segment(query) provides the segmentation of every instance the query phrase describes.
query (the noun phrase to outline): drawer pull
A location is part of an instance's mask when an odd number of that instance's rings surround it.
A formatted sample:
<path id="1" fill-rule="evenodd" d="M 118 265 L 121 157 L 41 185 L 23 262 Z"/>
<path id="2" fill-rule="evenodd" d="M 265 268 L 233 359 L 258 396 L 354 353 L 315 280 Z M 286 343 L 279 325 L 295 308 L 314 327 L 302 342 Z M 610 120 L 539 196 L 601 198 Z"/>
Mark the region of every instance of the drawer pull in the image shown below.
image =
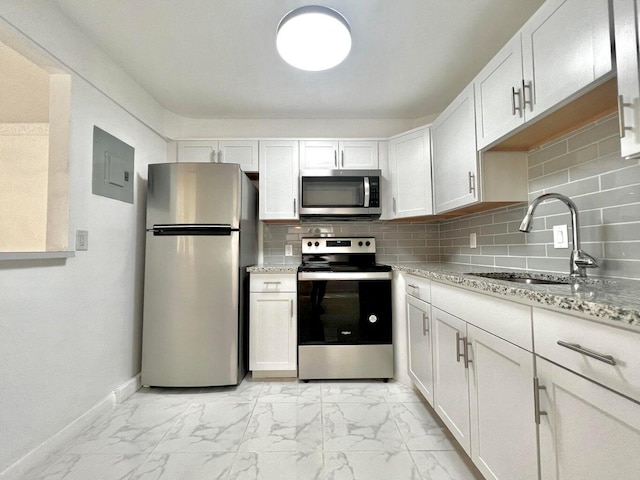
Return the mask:
<path id="1" fill-rule="evenodd" d="M 408 284 L 408 287 L 410 287 L 414 289 L 418 289 L 420 288 L 416 285 L 412 284 Z"/>
<path id="2" fill-rule="evenodd" d="M 562 341 L 557 341 L 557 344 L 561 346 L 580 353 L 603 362 L 615 366 L 616 362 L 612 355 L 604 355 L 594 351 L 585 348 L 578 344 L 569 343 Z"/>
<path id="3" fill-rule="evenodd" d="M 264 281 L 263 283 L 266 285 L 278 285 L 282 283 L 279 281 Z"/>

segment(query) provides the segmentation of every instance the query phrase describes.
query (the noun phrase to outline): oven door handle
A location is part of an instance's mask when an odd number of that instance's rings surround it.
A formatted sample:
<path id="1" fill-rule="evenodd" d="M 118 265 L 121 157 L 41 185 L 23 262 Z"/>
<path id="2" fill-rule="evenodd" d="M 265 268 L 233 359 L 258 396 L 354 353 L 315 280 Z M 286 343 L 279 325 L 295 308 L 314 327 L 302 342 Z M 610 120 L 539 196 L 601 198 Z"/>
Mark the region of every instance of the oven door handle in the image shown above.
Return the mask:
<path id="1" fill-rule="evenodd" d="M 392 271 L 387 272 L 298 272 L 298 280 L 304 281 L 307 280 L 390 280 L 392 277 Z"/>

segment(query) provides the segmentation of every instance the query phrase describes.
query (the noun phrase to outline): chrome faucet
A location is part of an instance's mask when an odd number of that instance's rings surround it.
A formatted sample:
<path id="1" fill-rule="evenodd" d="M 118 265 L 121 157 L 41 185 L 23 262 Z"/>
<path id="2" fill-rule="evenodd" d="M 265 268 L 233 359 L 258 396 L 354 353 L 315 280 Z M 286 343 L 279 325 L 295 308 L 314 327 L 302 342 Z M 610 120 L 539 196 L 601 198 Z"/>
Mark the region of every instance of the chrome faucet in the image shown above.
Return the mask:
<path id="1" fill-rule="evenodd" d="M 563 195 L 556 193 L 548 193 L 539 196 L 532 201 L 519 228 L 523 232 L 530 232 L 533 221 L 533 214 L 538 205 L 545 200 L 554 199 L 560 200 L 567 205 L 571 213 L 572 233 L 572 245 L 573 249 L 570 256 L 570 277 L 586 277 L 586 268 L 597 268 L 598 264 L 595 258 L 581 250 L 580 243 L 578 212 L 576 205 L 571 199 Z"/>

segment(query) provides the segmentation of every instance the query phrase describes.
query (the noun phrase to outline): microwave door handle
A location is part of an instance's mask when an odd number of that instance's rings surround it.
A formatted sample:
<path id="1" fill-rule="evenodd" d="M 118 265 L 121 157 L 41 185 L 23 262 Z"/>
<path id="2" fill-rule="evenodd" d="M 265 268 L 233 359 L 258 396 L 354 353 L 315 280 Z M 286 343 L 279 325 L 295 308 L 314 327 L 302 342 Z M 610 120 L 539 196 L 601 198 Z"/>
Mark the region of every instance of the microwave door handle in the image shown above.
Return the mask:
<path id="1" fill-rule="evenodd" d="M 364 180 L 364 207 L 368 208 L 370 203 L 370 184 L 369 177 L 365 175 Z"/>

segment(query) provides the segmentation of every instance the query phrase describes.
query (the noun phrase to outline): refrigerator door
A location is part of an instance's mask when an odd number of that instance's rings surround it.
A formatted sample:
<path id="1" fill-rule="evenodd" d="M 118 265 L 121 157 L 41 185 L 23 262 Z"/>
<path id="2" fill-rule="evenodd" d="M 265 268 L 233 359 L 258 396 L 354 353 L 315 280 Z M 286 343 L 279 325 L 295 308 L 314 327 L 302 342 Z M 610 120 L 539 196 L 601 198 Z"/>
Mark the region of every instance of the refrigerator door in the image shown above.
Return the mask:
<path id="1" fill-rule="evenodd" d="M 239 382 L 239 313 L 237 300 L 239 293 L 239 231 L 229 231 L 229 235 L 147 235 L 142 368 L 142 384 L 153 386 L 201 386 L 234 385 Z"/>
<path id="2" fill-rule="evenodd" d="M 231 164 L 183 163 L 149 164 L 147 192 L 147 229 L 152 228 L 156 224 L 227 224 L 234 228 L 239 228 L 241 212 L 240 195 L 242 174 L 238 165 Z"/>

